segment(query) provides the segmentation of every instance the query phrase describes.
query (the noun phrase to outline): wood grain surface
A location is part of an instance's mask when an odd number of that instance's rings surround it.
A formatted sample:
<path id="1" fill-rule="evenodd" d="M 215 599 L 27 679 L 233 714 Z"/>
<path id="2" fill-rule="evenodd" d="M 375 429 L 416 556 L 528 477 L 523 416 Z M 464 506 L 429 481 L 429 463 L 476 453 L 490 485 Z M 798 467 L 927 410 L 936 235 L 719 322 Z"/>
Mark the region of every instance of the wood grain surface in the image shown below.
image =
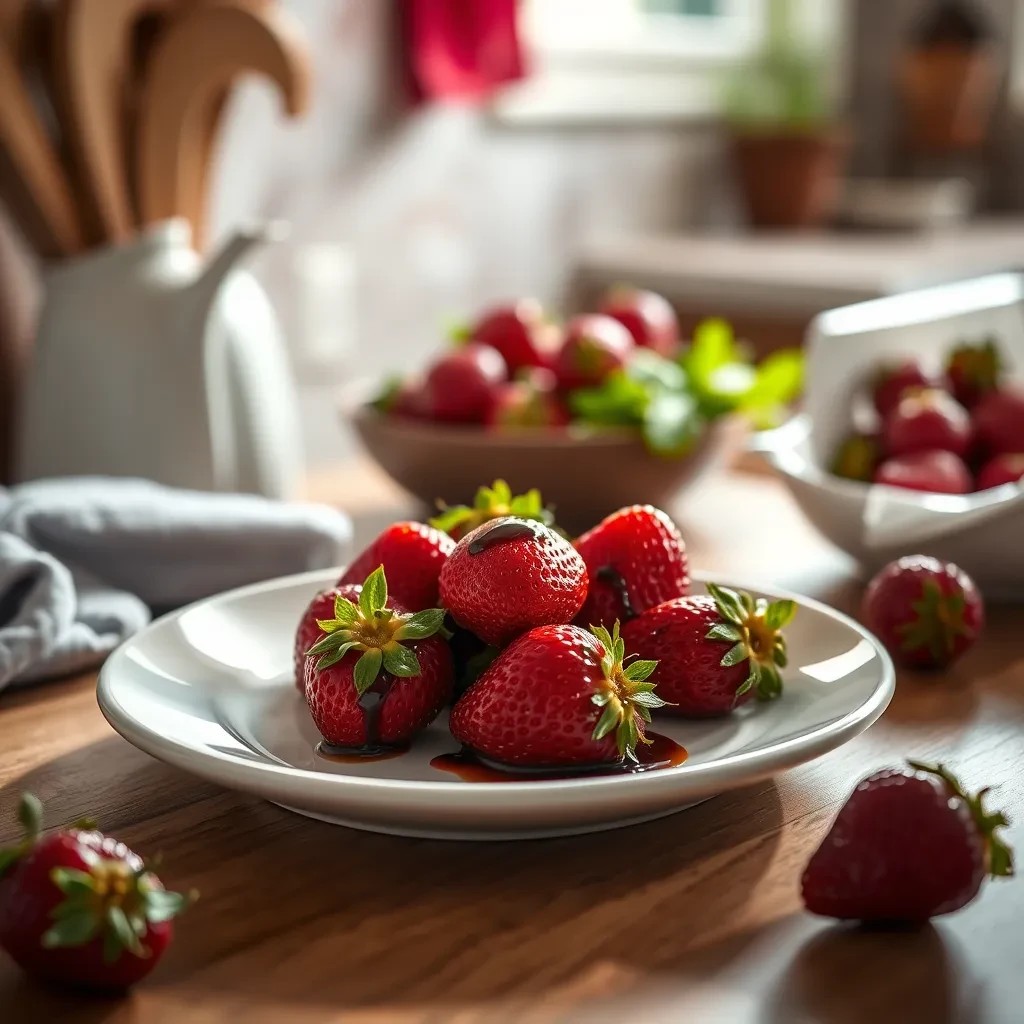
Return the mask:
<path id="1" fill-rule="evenodd" d="M 901 674 L 895 699 L 880 723 L 856 740 L 811 764 L 656 822 L 604 834 L 522 843 L 445 843 L 361 833 L 314 822 L 192 778 L 137 751 L 110 730 L 95 707 L 93 675 L 0 697 L 0 843 L 14 836 L 13 814 L 19 792 L 29 788 L 45 799 L 53 825 L 92 811 L 103 826 L 145 854 L 163 851 L 167 885 L 200 888 L 203 898 L 179 921 L 177 941 L 152 977 L 125 1000 L 90 999 L 48 992 L 23 979 L 9 962 L 0 960 L 0 1022 L 283 1022 L 726 1021 L 732 1024 L 1018 1022 L 1024 1018 L 1023 887 L 1019 879 L 990 884 L 968 909 L 917 932 L 870 932 L 831 924 L 803 913 L 796 888 L 803 865 L 858 777 L 909 756 L 947 760 L 972 784 L 997 786 L 997 801 L 1014 820 L 1009 839 L 1024 847 L 1024 616 L 1020 607 L 993 608 L 986 639 L 946 676 Z M 849 562 L 813 535 L 777 484 L 768 477 L 733 473 L 713 482 L 676 510 L 696 565 L 798 589 L 853 611 L 860 591 Z M 376 473 L 360 463 L 322 476 L 311 491 L 351 509 L 361 539 L 410 507 Z"/>

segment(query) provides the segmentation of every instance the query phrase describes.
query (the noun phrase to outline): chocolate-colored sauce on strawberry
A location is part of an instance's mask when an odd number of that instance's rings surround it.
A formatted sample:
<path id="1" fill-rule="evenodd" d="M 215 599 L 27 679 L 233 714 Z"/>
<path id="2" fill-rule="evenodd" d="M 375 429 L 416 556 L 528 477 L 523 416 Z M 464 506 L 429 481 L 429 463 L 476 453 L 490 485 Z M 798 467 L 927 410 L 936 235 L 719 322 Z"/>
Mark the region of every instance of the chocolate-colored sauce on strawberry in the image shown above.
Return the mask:
<path id="1" fill-rule="evenodd" d="M 361 747 L 339 747 L 321 740 L 316 749 L 318 754 L 328 759 L 343 763 L 357 763 L 369 760 L 385 760 L 401 755 L 408 750 L 408 744 L 395 746 L 383 744 L 380 739 L 380 716 L 383 705 L 396 680 L 390 673 L 382 672 L 368 689 L 359 697 L 358 704 L 363 711 L 366 730 L 366 741 Z"/>
<path id="2" fill-rule="evenodd" d="M 622 606 L 623 614 L 621 622 L 624 623 L 636 617 L 638 613 L 634 609 L 625 579 L 613 566 L 608 565 L 599 568 L 595 576 L 598 580 L 609 585 L 615 592 Z"/>
<path id="3" fill-rule="evenodd" d="M 637 762 L 623 762 L 590 766 L 573 769 L 553 768 L 524 768 L 501 764 L 479 756 L 469 748 L 453 753 L 436 756 L 430 762 L 431 767 L 454 774 L 467 783 L 543 781 L 585 777 L 638 773 L 680 766 L 687 759 L 688 753 L 684 747 L 664 735 L 648 732 L 648 737 L 653 742 L 649 745 L 639 744 L 636 750 Z"/>
<path id="4" fill-rule="evenodd" d="M 497 543 L 513 540 L 525 537 L 537 537 L 537 529 L 528 522 L 519 521 L 511 522 L 496 522 L 494 526 L 474 539 L 469 545 L 468 551 L 470 555 L 479 555 Z"/>

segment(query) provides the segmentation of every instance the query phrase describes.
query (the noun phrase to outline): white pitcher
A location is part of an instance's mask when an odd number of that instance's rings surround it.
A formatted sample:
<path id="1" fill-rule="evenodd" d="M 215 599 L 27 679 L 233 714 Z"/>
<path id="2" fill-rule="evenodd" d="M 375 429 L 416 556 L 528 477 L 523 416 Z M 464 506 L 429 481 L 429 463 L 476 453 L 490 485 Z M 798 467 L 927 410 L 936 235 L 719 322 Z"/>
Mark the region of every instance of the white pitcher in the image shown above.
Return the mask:
<path id="1" fill-rule="evenodd" d="M 139 476 L 174 486 L 206 490 L 254 492 L 274 497 L 291 496 L 302 462 L 296 395 L 276 319 L 265 292 L 251 275 L 235 268 L 238 261 L 255 243 L 268 239 L 266 229 L 237 234 L 207 264 L 192 250 L 190 226 L 181 219 L 160 224 L 132 242 L 55 265 L 46 273 L 43 311 L 22 405 L 17 464 L 20 480 L 69 475 Z"/>

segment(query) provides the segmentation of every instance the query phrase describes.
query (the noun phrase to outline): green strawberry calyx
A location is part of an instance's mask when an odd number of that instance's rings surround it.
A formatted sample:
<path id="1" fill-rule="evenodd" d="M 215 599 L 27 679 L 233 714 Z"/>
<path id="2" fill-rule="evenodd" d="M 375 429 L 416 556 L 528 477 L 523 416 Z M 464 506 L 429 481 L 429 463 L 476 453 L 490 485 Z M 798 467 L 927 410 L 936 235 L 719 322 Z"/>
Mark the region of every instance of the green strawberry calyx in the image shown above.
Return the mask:
<path id="1" fill-rule="evenodd" d="M 960 589 L 946 594 L 935 579 L 925 579 L 922 584 L 921 597 L 911 605 L 915 617 L 897 627 L 902 649 L 910 653 L 925 648 L 937 663 L 948 662 L 954 655 L 958 636 L 969 637 L 973 634 L 964 619 L 966 608 L 966 597 Z"/>
<path id="2" fill-rule="evenodd" d="M 539 522 L 547 526 L 553 526 L 554 517 L 550 509 L 545 507 L 540 492 L 536 489 L 532 489 L 521 495 L 514 495 L 506 481 L 499 479 L 491 487 L 483 486 L 478 489 L 472 505 L 440 506 L 439 514 L 429 520 L 431 526 L 458 539 L 482 524 L 496 518 L 511 516 Z"/>
<path id="3" fill-rule="evenodd" d="M 944 765 L 940 763 L 935 765 L 908 759 L 909 766 L 919 772 L 936 776 L 942 781 L 953 796 L 962 800 L 970 811 L 976 827 L 986 846 L 988 866 L 988 874 L 992 877 L 1010 877 L 1014 875 L 1013 851 L 995 831 L 1006 826 L 1010 823 L 1002 812 L 990 812 L 984 808 L 984 799 L 990 791 L 987 787 L 972 795 L 964 788 L 958 778 Z"/>
<path id="4" fill-rule="evenodd" d="M 960 377 L 979 394 L 987 393 L 996 389 L 999 383 L 1003 367 L 998 347 L 994 338 L 988 337 L 975 344 L 964 342 L 958 345 L 950 355 L 947 364 L 947 372 Z"/>
<path id="5" fill-rule="evenodd" d="M 52 924 L 40 939 L 46 949 L 81 947 L 97 939 L 101 941 L 104 963 L 114 964 L 124 952 L 145 959 L 151 954 L 143 941 L 151 926 L 173 919 L 198 898 L 196 891 L 185 894 L 165 891 L 142 860 L 128 853 L 115 859 L 102 856 L 88 845 L 78 844 L 77 852 L 86 865 L 85 869 L 55 866 L 50 873 L 50 880 L 65 898 L 51 912 Z M 22 796 L 17 814 L 26 834 L 11 858 L 10 850 L 0 851 L 0 874 L 36 846 L 42 831 L 42 805 L 34 795 L 27 793 Z M 94 831 L 94 822 L 83 820 L 74 825 L 77 832 Z"/>
<path id="6" fill-rule="evenodd" d="M 780 669 L 787 665 L 787 648 L 782 629 L 794 618 L 798 605 L 788 598 L 770 602 L 764 598 L 755 599 L 748 593 L 709 583 L 707 588 L 722 619 L 705 635 L 707 639 L 731 645 L 719 663 L 726 668 L 748 661 L 749 673 L 736 692 L 737 698 L 754 689 L 759 700 L 770 700 L 781 696 L 783 685 Z"/>
<path id="7" fill-rule="evenodd" d="M 652 660 L 633 660 L 627 664 L 624 643 L 620 636 L 620 626 L 617 620 L 610 634 L 604 626 L 591 626 L 590 631 L 602 647 L 601 666 L 604 674 L 598 689 L 591 697 L 591 702 L 602 710 L 591 737 L 596 741 L 614 733 L 617 750 L 624 760 L 636 762 L 636 744 L 651 744 L 645 733 L 645 725 L 651 722 L 651 711 L 667 705 L 655 692 L 655 684 L 648 680 L 658 663 Z"/>
<path id="8" fill-rule="evenodd" d="M 334 619 L 317 620 L 318 626 L 325 635 L 306 652 L 307 656 L 317 657 L 316 671 L 321 671 L 338 663 L 351 651 L 362 652 L 353 669 L 353 680 L 357 693 L 361 696 L 371 687 L 382 669 L 395 677 L 413 677 L 420 674 L 421 666 L 415 653 L 407 644 L 444 632 L 443 627 L 445 611 L 439 608 L 421 610 L 414 614 L 397 612 L 387 607 L 388 593 L 385 571 L 382 564 L 368 576 L 362 587 L 357 604 L 339 595 L 335 600 Z"/>

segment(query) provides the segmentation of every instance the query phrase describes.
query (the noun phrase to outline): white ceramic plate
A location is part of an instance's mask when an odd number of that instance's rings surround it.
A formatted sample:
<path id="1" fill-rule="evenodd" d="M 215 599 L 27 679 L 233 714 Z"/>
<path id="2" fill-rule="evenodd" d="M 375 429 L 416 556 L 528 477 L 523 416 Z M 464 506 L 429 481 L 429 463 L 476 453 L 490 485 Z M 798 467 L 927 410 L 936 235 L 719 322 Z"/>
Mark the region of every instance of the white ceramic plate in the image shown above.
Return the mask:
<path id="1" fill-rule="evenodd" d="M 854 737 L 878 719 L 892 697 L 895 675 L 889 658 L 870 634 L 844 615 L 812 600 L 731 583 L 766 597 L 795 597 L 802 607 L 788 630 L 790 657 L 784 698 L 771 704 L 748 706 L 729 718 L 705 723 L 659 719 L 654 728 L 685 746 L 690 756 L 682 766 L 636 774 L 544 781 L 468 783 L 429 765 L 433 756 L 457 750 L 442 717 L 418 739 L 408 753 L 394 759 L 351 765 L 328 761 L 315 752 L 318 736 L 292 681 L 291 663 L 294 628 L 310 597 L 338 577 L 336 571 L 293 576 L 228 592 L 161 618 L 119 648 L 100 672 L 98 703 L 112 726 L 133 744 L 164 761 L 222 785 L 257 795 L 302 814 L 352 827 L 411 836 L 462 839 L 511 839 L 571 834 L 617 827 L 673 813 L 731 788 L 742 786 L 819 756 Z"/>

